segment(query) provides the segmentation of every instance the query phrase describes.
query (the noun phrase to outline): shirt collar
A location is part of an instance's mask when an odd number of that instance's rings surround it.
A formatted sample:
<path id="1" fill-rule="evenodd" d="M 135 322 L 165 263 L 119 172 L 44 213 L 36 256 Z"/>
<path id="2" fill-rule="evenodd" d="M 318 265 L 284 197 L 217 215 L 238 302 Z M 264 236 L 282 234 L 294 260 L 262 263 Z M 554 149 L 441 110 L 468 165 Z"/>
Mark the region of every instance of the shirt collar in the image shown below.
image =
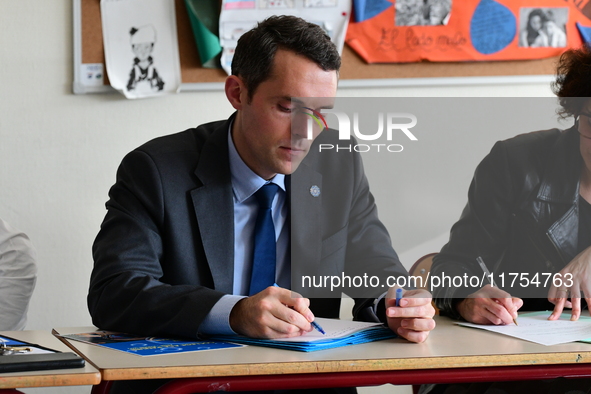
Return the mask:
<path id="1" fill-rule="evenodd" d="M 231 132 L 233 122 L 230 122 L 228 133 L 229 158 L 233 192 L 238 203 L 242 203 L 256 192 L 257 190 L 268 182 L 252 171 L 244 162 L 238 153 L 232 139 Z M 285 174 L 277 174 L 270 182 L 278 185 L 281 189 L 285 191 Z"/>

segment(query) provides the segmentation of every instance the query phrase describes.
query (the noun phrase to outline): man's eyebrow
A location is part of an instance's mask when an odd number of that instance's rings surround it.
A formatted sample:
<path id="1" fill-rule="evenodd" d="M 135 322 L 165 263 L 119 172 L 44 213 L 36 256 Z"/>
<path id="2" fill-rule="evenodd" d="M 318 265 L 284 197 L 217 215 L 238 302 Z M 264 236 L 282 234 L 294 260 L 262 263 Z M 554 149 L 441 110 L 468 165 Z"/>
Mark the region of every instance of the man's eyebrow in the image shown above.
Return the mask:
<path id="1" fill-rule="evenodd" d="M 305 105 L 304 101 L 301 100 L 297 98 L 291 97 L 290 97 L 286 99 L 289 100 L 290 100 L 294 103 L 303 106 Z M 334 104 L 329 104 L 331 105 L 326 105 L 318 107 L 318 109 L 330 109 L 334 108 Z"/>

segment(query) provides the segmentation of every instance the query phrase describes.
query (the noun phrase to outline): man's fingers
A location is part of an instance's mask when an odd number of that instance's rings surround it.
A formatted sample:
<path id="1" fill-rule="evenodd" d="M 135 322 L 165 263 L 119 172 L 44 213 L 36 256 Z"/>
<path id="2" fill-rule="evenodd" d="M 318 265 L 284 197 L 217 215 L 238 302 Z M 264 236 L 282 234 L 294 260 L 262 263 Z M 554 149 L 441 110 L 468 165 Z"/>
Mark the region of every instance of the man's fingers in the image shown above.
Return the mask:
<path id="1" fill-rule="evenodd" d="M 400 325 L 402 328 L 415 331 L 430 331 L 434 329 L 436 325 L 435 321 L 432 319 L 424 319 L 417 318 L 413 319 L 405 319 L 401 320 Z"/>
<path id="2" fill-rule="evenodd" d="M 399 303 L 400 307 L 410 307 L 423 306 L 431 303 L 432 299 L 431 297 L 420 297 L 422 298 L 414 297 L 407 297 L 405 293 L 405 297 L 401 298 Z M 390 299 L 388 303 L 388 306 L 394 306 L 395 304 L 395 299 Z"/>
<path id="3" fill-rule="evenodd" d="M 271 338 L 292 337 L 301 335 L 312 330 L 312 326 L 301 314 L 276 300 L 277 299 L 265 299 L 263 303 L 263 309 L 259 316 L 258 324 L 264 331 L 265 337 Z"/>
<path id="4" fill-rule="evenodd" d="M 287 306 L 293 309 L 303 316 L 308 322 L 312 322 L 315 318 L 313 312 L 309 309 L 310 301 L 308 298 L 305 298 L 295 292 L 287 291 L 287 294 L 285 293 L 280 294 L 279 298 L 282 303 Z"/>
<path id="5" fill-rule="evenodd" d="M 402 337 L 411 342 L 420 343 L 424 342 L 427 338 L 430 332 L 426 331 L 417 331 L 411 330 L 401 327 L 399 327 L 396 331 L 397 334 Z"/>
<path id="6" fill-rule="evenodd" d="M 396 299 L 391 297 L 393 293 L 391 288 L 386 297 L 386 315 L 389 317 L 426 317 L 431 318 L 435 314 L 435 310 L 432 305 L 432 298 L 430 293 L 422 289 L 404 291 L 403 297 L 399 301 L 399 306 L 396 308 Z M 396 312 L 397 309 L 400 312 Z"/>
<path id="7" fill-rule="evenodd" d="M 234 307 L 230 315 L 230 325 L 237 332 L 243 335 L 260 338 L 276 338 L 298 336 L 313 329 L 308 318 L 309 316 L 313 321 L 313 315 L 309 308 L 309 300 L 301 297 L 291 297 L 291 291 L 277 287 L 269 287 L 259 293 L 238 302 Z"/>
<path id="8" fill-rule="evenodd" d="M 309 320 L 303 315 L 299 312 L 291 308 L 284 305 L 282 305 L 277 309 L 273 310 L 273 316 L 280 321 L 288 324 L 295 327 L 299 330 L 304 332 L 308 332 L 312 330 L 312 327 Z M 287 329 L 282 324 L 277 327 L 283 327 L 283 330 Z M 281 328 L 273 328 L 279 331 L 282 330 Z"/>
<path id="9" fill-rule="evenodd" d="M 403 296 L 399 301 L 399 306 L 396 306 L 395 292 L 397 288 L 390 288 L 386 297 L 386 315 L 388 318 L 388 326 L 400 336 L 412 342 L 424 342 L 428 336 L 431 330 L 435 329 L 435 322 L 432 318 L 436 312 L 432 305 L 432 298 L 430 293 L 421 289 L 404 291 Z"/>
<path id="10" fill-rule="evenodd" d="M 429 304 L 415 307 L 390 307 L 386 308 L 386 316 L 394 318 L 432 318 L 435 313 L 434 309 L 430 303 Z"/>
<path id="11" fill-rule="evenodd" d="M 307 332 L 313 330 L 309 322 L 314 320 L 314 316 L 309 307 L 310 301 L 299 294 L 286 289 L 274 286 L 266 289 L 261 294 L 268 292 L 264 299 L 270 304 L 269 311 L 274 317 L 288 324 L 296 327 L 298 331 Z M 272 328 L 280 333 L 292 334 L 294 329 L 278 322 L 270 322 L 267 324 L 272 324 Z"/>

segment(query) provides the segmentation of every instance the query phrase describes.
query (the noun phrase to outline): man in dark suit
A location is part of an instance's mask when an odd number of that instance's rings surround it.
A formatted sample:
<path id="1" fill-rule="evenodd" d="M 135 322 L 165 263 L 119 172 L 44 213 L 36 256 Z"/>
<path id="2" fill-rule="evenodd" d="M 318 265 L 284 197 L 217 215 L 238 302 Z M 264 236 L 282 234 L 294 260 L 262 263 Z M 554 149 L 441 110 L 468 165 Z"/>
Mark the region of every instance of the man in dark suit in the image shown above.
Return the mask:
<path id="1" fill-rule="evenodd" d="M 151 335 L 178 335 L 192 338 L 201 333 L 237 333 L 251 337 L 272 338 L 297 336 L 312 330 L 314 316 L 338 317 L 342 290 L 356 298 L 354 313 L 356 319 L 375 319 L 377 315 L 402 337 L 414 342 L 423 342 L 434 325 L 430 294 L 421 290 L 406 290 L 398 308 L 394 304 L 393 289 L 380 298 L 381 289 L 363 288 L 309 289 L 300 281 L 303 275 L 334 275 L 396 277 L 407 275 L 392 247 L 386 230 L 379 220 L 358 153 L 351 154 L 318 152 L 318 143 L 336 141 L 335 131 L 314 129 L 316 140 L 307 138 L 303 119 L 333 105 L 341 57 L 327 35 L 317 26 L 294 17 L 271 17 L 240 37 L 233 60 L 232 71 L 225 84 L 227 98 L 236 111 L 229 120 L 211 123 L 151 141 L 128 154 L 121 164 L 107 204 L 108 211 L 93 247 L 94 266 L 87 300 L 94 324 L 102 328 Z M 276 240 L 275 284 L 248 295 L 253 275 L 252 239 L 256 212 L 255 194 L 260 187 L 272 183 L 277 186 L 272 211 Z M 298 290 L 304 297 L 297 296 L 290 290 Z"/>

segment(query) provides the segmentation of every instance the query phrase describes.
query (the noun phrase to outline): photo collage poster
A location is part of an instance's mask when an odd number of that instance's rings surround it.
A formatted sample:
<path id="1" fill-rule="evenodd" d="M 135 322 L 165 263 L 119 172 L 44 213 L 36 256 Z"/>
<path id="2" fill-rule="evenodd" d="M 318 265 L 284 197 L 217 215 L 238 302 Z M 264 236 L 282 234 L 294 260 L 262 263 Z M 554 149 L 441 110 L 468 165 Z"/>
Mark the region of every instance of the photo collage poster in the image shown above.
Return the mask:
<path id="1" fill-rule="evenodd" d="M 558 56 L 568 47 L 579 47 L 583 42 L 580 31 L 591 26 L 591 2 L 568 0 L 410 0 L 356 0 L 354 4 L 354 18 L 349 25 L 346 41 L 367 63 L 392 63 L 415 62 L 426 60 L 438 62 L 451 61 L 481 61 L 537 59 Z"/>

